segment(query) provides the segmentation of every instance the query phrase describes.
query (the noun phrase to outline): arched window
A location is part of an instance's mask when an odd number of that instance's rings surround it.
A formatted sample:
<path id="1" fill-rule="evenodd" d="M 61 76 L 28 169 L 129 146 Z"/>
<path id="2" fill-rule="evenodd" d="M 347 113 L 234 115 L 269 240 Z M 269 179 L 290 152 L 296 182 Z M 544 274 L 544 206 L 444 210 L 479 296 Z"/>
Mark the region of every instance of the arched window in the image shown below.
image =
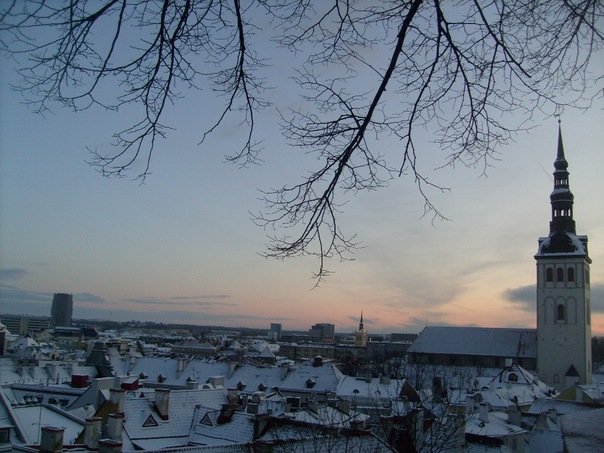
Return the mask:
<path id="1" fill-rule="evenodd" d="M 518 382 L 518 375 L 515 373 L 510 373 L 508 377 L 508 380 L 511 382 Z"/>
<path id="2" fill-rule="evenodd" d="M 549 266 L 546 270 L 546 281 L 549 282 L 553 282 L 553 269 L 550 267 Z"/>
<path id="3" fill-rule="evenodd" d="M 570 267 L 567 270 L 567 281 L 572 282 L 576 281 L 575 280 L 575 277 L 574 268 Z"/>
<path id="4" fill-rule="evenodd" d="M 556 319 L 558 322 L 562 322 L 565 321 L 565 308 L 563 304 L 559 304 L 557 305 L 556 314 Z"/>
<path id="5" fill-rule="evenodd" d="M 557 281 L 560 282 L 564 280 L 564 272 L 562 268 L 560 266 L 556 271 L 557 273 L 556 278 L 557 276 Z"/>

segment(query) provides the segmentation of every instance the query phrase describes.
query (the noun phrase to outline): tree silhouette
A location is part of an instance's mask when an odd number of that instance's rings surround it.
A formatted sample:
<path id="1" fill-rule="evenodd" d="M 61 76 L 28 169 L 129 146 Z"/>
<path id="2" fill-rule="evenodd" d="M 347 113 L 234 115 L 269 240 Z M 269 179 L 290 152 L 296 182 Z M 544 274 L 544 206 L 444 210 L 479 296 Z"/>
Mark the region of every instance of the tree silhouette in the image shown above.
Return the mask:
<path id="1" fill-rule="evenodd" d="M 272 69 L 266 57 L 270 52 L 258 44 L 257 36 L 270 34 L 275 44 L 294 53 L 299 64 L 295 80 L 285 80 L 280 89 L 291 89 L 290 82 L 302 91 L 299 108 L 281 113 L 283 135 L 289 144 L 317 157 L 317 166 L 298 181 L 265 192 L 266 209 L 255 218 L 259 225 L 276 228 L 266 255 L 283 258 L 302 254 L 319 257 L 318 280 L 327 273 L 325 258 L 344 258 L 356 245 L 354 235 L 343 234 L 337 216 L 347 193 L 377 189 L 399 174 L 413 177 L 427 214 L 443 217 L 429 197 L 428 189 L 444 190 L 421 171 L 422 150 L 416 147 L 418 130 L 427 130 L 444 152 L 442 166 L 461 164 L 486 169 L 498 150 L 538 109 L 558 113 L 563 106 L 601 99 L 603 76 L 590 61 L 602 49 L 604 4 L 598 0 L 460 0 L 456 2 L 409 0 L 370 2 L 358 0 L 106 0 L 97 2 L 82 0 L 12 0 L 0 4 L 2 47 L 16 58 L 23 78 L 19 88 L 40 112 L 57 103 L 79 111 L 95 105 L 114 110 L 129 106 L 138 107 L 138 117 L 115 134 L 115 148 L 93 152 L 92 163 L 105 175 L 123 175 L 131 168 L 143 179 L 150 169 L 152 155 L 170 129 L 165 121 L 167 107 L 184 94 L 210 84 L 223 107 L 202 125 L 201 142 L 233 116 L 245 126 L 241 144 L 227 158 L 243 165 L 258 161 L 262 137 L 257 137 L 257 117 L 269 105 L 265 75 Z M 401 145 L 393 152 L 380 148 L 380 139 L 395 137 Z M 270 22 L 270 31 L 259 29 Z"/>

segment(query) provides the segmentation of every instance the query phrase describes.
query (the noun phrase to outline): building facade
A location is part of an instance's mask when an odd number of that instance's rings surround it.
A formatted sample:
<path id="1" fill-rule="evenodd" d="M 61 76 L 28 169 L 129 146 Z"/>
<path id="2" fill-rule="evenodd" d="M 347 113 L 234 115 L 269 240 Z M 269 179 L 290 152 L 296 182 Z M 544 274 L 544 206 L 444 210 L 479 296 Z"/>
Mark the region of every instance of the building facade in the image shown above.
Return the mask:
<path id="1" fill-rule="evenodd" d="M 73 307 L 73 295 L 64 293 L 55 293 L 53 297 L 51 312 L 51 327 L 70 327 L 71 323 Z"/>
<path id="2" fill-rule="evenodd" d="M 537 272 L 537 367 L 540 379 L 560 391 L 565 389 L 576 383 L 587 384 L 591 382 L 591 337 L 590 284 L 589 277 L 591 260 L 588 255 L 587 236 L 577 235 L 573 215 L 573 206 L 574 198 L 569 185 L 568 164 L 565 157 L 561 131 L 559 131 L 557 153 L 554 165 L 554 187 L 550 196 L 551 206 L 551 216 L 549 236 L 539 238 L 537 255 L 535 255 Z"/>

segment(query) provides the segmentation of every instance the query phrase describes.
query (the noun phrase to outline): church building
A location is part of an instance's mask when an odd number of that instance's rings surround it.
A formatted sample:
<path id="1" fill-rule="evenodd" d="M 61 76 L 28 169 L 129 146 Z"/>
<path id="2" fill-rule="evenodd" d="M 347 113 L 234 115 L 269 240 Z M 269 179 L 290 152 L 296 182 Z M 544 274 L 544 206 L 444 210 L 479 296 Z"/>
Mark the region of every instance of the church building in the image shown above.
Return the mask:
<path id="1" fill-rule="evenodd" d="M 568 166 L 564 151 L 561 130 L 559 130 L 557 152 L 554 164 L 554 187 L 550 196 L 551 208 L 551 218 L 548 236 L 539 238 L 537 252 L 535 256 L 537 272 L 536 279 L 536 303 L 537 329 L 520 329 L 473 327 L 426 326 L 408 350 L 409 358 L 414 363 L 463 366 L 500 367 L 509 359 L 528 369 L 537 371 L 540 380 L 561 392 L 575 384 L 590 384 L 592 379 L 591 342 L 590 281 L 589 277 L 591 260 L 588 255 L 587 236 L 577 235 L 573 215 L 574 198 L 570 189 Z"/>
<path id="2" fill-rule="evenodd" d="M 591 335 L 590 284 L 589 277 L 591 260 L 588 255 L 587 236 L 577 235 L 573 215 L 573 195 L 570 189 L 568 167 L 564 152 L 561 132 L 559 129 L 557 155 L 554 165 L 554 187 L 550 196 L 551 204 L 551 219 L 548 237 L 539 238 L 538 252 L 535 256 L 537 269 L 537 368 L 540 379 L 560 391 L 576 383 L 583 384 L 591 383 Z"/>

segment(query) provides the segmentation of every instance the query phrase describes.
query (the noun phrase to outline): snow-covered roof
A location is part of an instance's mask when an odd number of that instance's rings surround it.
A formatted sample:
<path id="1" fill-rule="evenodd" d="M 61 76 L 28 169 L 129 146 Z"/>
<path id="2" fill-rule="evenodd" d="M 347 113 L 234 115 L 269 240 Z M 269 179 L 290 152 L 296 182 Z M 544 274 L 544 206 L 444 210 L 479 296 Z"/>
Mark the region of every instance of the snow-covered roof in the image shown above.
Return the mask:
<path id="1" fill-rule="evenodd" d="M 148 439 L 173 438 L 174 442 L 166 441 L 173 446 L 187 444 L 191 423 L 196 406 L 201 405 L 208 407 L 219 408 L 226 400 L 224 390 L 174 390 L 169 393 L 168 420 L 162 420 L 154 407 L 154 397 L 153 392 L 146 392 L 144 398 L 138 397 L 124 397 L 124 428 L 133 443 L 138 444 L 141 440 Z"/>
<path id="2" fill-rule="evenodd" d="M 254 416 L 243 412 L 233 412 L 229 418 L 219 420 L 220 410 L 209 408 L 201 407 L 196 410 L 191 427 L 191 432 L 189 440 L 191 444 L 219 446 L 225 445 L 242 444 L 248 443 L 253 441 L 254 431 Z"/>
<path id="3" fill-rule="evenodd" d="M 561 417 L 562 434 L 564 439 L 565 449 L 569 453 L 578 453 L 602 451 L 602 445 L 604 445 L 604 408 L 589 411 L 565 415 Z"/>
<path id="4" fill-rule="evenodd" d="M 416 353 L 447 354 L 481 356 L 491 356 L 509 358 L 536 358 L 537 334 L 535 329 L 505 328 L 435 326 L 434 326 L 426 326 L 409 348 L 407 352 Z"/>
<path id="5" fill-rule="evenodd" d="M 360 398 L 377 399 L 386 399 L 391 400 L 399 397 L 403 388 L 404 380 L 392 379 L 385 379 L 375 378 L 367 379 L 358 377 L 344 376 L 339 383 L 336 392 L 336 397 L 344 399 Z"/>
<path id="6" fill-rule="evenodd" d="M 476 414 L 467 421 L 465 427 L 465 433 L 477 436 L 492 438 L 503 438 L 511 436 L 515 436 L 526 432 L 525 430 L 515 425 L 508 423 L 506 414 L 502 412 L 488 412 L 488 423 L 481 420 L 478 414 Z"/>

